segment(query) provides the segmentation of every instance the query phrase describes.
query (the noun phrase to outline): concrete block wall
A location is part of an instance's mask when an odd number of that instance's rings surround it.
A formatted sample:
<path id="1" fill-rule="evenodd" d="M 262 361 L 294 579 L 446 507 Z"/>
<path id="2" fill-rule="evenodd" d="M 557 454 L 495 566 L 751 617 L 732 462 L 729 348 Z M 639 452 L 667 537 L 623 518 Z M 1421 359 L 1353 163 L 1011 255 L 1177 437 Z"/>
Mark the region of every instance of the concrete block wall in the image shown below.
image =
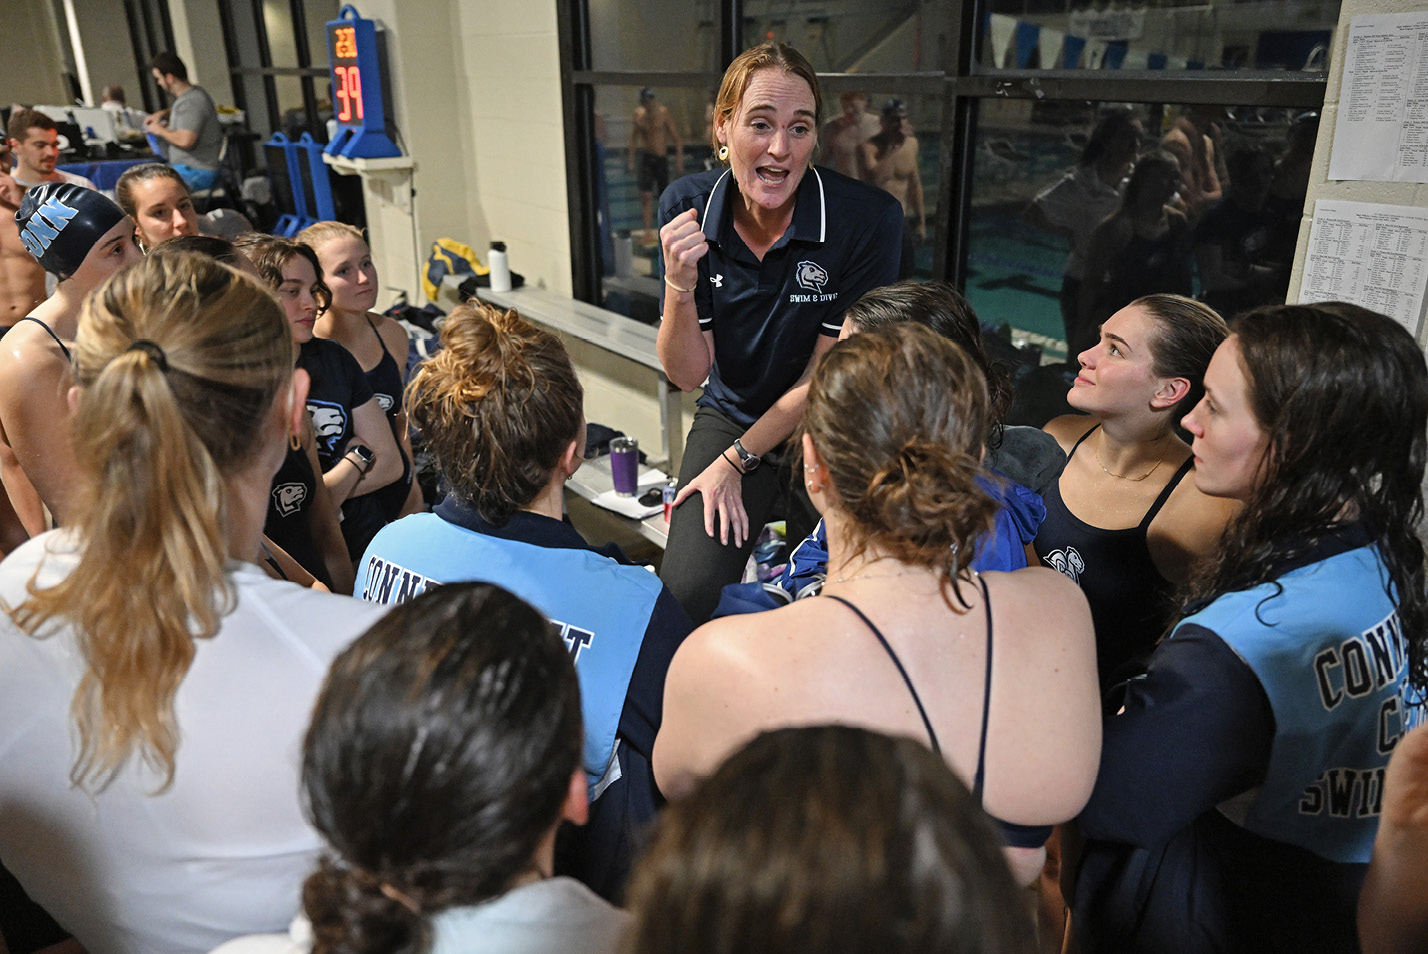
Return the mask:
<path id="1" fill-rule="evenodd" d="M 4 7 L 5 34 L 9 40 L 7 56 L 0 56 L 0 94 L 5 104 L 56 104 L 68 102 L 70 97 L 62 78 L 64 67 L 60 44 L 65 26 L 56 19 L 54 5 L 46 0 L 7 0 Z"/>

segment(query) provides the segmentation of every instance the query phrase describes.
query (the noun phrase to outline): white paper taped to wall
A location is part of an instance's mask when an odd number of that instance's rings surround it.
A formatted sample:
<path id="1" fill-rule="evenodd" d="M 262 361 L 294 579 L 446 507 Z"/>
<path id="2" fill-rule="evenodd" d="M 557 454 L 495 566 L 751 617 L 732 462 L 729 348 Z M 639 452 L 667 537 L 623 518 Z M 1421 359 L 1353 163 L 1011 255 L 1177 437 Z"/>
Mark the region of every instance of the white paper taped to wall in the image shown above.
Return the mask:
<path id="1" fill-rule="evenodd" d="M 1316 200 L 1298 301 L 1305 304 L 1335 300 L 1351 302 L 1392 317 L 1417 336 L 1422 323 L 1425 295 L 1428 284 L 1428 209 L 1360 202 Z"/>
<path id="2" fill-rule="evenodd" d="M 1428 11 L 1399 14 L 1367 15 L 1352 17 L 1328 179 L 1428 182 Z"/>

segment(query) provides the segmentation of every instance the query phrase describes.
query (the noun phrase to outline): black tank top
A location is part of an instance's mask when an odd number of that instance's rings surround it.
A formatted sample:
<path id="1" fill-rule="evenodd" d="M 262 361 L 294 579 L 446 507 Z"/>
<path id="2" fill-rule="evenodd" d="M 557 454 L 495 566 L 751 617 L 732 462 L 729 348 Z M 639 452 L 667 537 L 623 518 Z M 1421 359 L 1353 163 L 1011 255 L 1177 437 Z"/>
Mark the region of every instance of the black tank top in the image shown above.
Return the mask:
<path id="1" fill-rule="evenodd" d="M 984 686 L 977 761 L 972 788 L 973 797 L 980 803 L 983 795 L 986 763 L 985 759 L 992 683 L 993 627 L 989 596 L 984 582 L 979 575 L 977 579 L 983 595 L 987 640 Z M 832 594 L 823 594 L 853 611 L 872 632 L 899 672 L 918 711 L 928 736 L 929 746 L 934 753 L 941 754 L 940 744 L 918 693 L 901 661 L 880 631 L 857 607 L 847 600 Z M 1004 844 L 1011 847 L 1038 848 L 1045 844 L 1052 831 L 1051 826 L 1019 825 L 992 818 L 1001 831 Z"/>
<path id="2" fill-rule="evenodd" d="M 984 773 L 992 672 L 993 625 L 989 598 L 985 582 L 978 575 L 977 580 L 982 592 L 984 606 L 987 640 L 983 699 L 977 760 L 972 789 L 973 796 L 980 802 L 984 783 Z M 891 660 L 905 684 L 920 716 L 928 736 L 929 746 L 934 753 L 941 754 L 940 744 L 921 699 L 903 664 L 884 636 L 862 611 L 849 601 L 838 596 L 824 593 L 824 595 L 850 609 L 871 631 Z"/>
<path id="3" fill-rule="evenodd" d="M 384 523 L 395 519 L 399 514 L 408 494 L 413 477 L 411 464 L 402 448 L 402 436 L 399 432 L 397 419 L 403 408 L 404 383 L 401 366 L 387 348 L 380 333 L 368 317 L 368 324 L 381 346 L 383 355 L 378 364 L 364 374 L 378 402 L 386 413 L 403 462 L 403 474 L 400 479 L 369 495 L 380 508 L 380 517 Z"/>
<path id="4" fill-rule="evenodd" d="M 46 331 L 59 347 L 67 361 L 72 361 L 71 353 L 65 344 L 47 323 L 40 319 L 30 316 L 25 316 L 19 321 L 30 321 L 37 324 Z"/>
<path id="5" fill-rule="evenodd" d="M 305 450 L 300 448 L 288 452 L 281 467 L 275 476 L 270 491 L 264 534 L 328 587 L 332 585 L 327 569 L 312 534 L 311 516 L 317 478 L 313 471 Z"/>
<path id="6" fill-rule="evenodd" d="M 1032 545 L 1043 564 L 1068 576 L 1080 586 L 1089 604 L 1095 629 L 1100 683 L 1103 690 L 1134 673 L 1151 651 L 1169 622 L 1173 585 L 1156 570 L 1147 542 L 1148 528 L 1180 482 L 1191 469 L 1194 458 L 1186 458 L 1136 527 L 1110 530 L 1091 526 L 1070 512 L 1060 495 L 1059 480 L 1048 486 L 1042 495 L 1047 514 Z M 1097 426 L 1081 437 L 1068 456 L 1068 462 Z"/>

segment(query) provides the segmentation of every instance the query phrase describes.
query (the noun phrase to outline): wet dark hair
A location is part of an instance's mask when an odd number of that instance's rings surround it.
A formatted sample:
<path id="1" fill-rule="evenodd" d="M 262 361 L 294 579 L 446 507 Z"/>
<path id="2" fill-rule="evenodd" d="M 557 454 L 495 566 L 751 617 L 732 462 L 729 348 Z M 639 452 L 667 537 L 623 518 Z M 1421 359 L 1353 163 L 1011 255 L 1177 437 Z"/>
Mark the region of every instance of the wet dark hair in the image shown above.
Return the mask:
<path id="1" fill-rule="evenodd" d="M 309 817 L 331 846 L 303 887 L 303 906 L 314 928 L 314 954 L 417 954 L 430 948 L 430 914 L 499 896 L 532 867 L 537 845 L 557 822 L 574 772 L 580 768 L 582 729 L 579 689 L 570 656 L 554 625 L 523 600 L 490 583 L 457 583 L 436 588 L 392 609 L 336 659 L 320 694 L 306 739 L 302 778 Z"/>
<path id="2" fill-rule="evenodd" d="M 583 391 L 564 346 L 557 337 L 526 322 L 518 313 L 473 301 L 455 308 L 441 327 L 442 350 L 423 363 L 408 386 L 407 405 L 412 419 L 424 436 L 452 493 L 472 504 L 485 520 L 500 526 L 543 491 L 566 448 L 580 433 L 583 416 Z"/>
<path id="3" fill-rule="evenodd" d="M 1152 359 L 1151 372 L 1158 377 L 1183 377 L 1191 383 L 1186 395 L 1170 409 L 1170 419 L 1175 424 L 1198 403 L 1204 394 L 1203 377 L 1214 352 L 1230 333 L 1225 320 L 1213 309 L 1199 301 L 1175 294 L 1158 294 L 1140 297 L 1126 307 L 1138 307 L 1155 320 L 1155 333 L 1149 344 Z"/>
<path id="4" fill-rule="evenodd" d="M 1238 180 L 1249 177 L 1258 170 L 1262 170 L 1267 178 L 1269 170 L 1272 166 L 1272 158 L 1263 148 L 1252 144 L 1242 144 L 1228 151 L 1225 161 L 1226 169 L 1229 174 L 1232 187 Z"/>
<path id="5" fill-rule="evenodd" d="M 1170 171 L 1179 176 L 1183 174 L 1178 160 L 1173 153 L 1162 149 L 1156 149 L 1141 155 L 1136 161 L 1134 168 L 1127 184 L 1120 208 L 1120 213 L 1124 213 L 1135 208 L 1153 173 L 1159 171 Z"/>
<path id="6" fill-rule="evenodd" d="M 204 235 L 175 236 L 160 242 L 148 254 L 168 255 L 176 253 L 185 253 L 201 255 L 240 269 L 243 263 L 242 254 L 233 242 L 222 238 Z"/>
<path id="7" fill-rule="evenodd" d="M 828 474 L 856 556 L 873 546 L 900 561 L 937 570 L 950 608 L 980 540 L 991 528 L 998 505 L 975 482 L 990 421 L 986 384 L 978 366 L 963 349 L 919 324 L 901 322 L 870 330 L 838 342 L 822 358 L 812 374 L 802 430 L 809 435 Z"/>
<path id="8" fill-rule="evenodd" d="M 1428 368 L 1412 336 L 1395 321 L 1353 304 L 1263 306 L 1239 317 L 1231 324 L 1247 383 L 1250 407 L 1268 442 L 1251 497 L 1226 529 L 1217 560 L 1205 564 L 1188 585 L 1187 603 L 1198 603 L 1229 591 L 1245 590 L 1274 579 L 1276 565 L 1309 551 L 1317 539 L 1343 521 L 1346 507 L 1364 524 L 1388 568 L 1394 598 L 1409 644 L 1409 679 L 1422 691 L 1428 684 L 1425 642 L 1428 638 L 1428 581 L 1425 577 L 1424 546 L 1416 533 L 1423 520 L 1422 484 L 1428 452 Z"/>
<path id="9" fill-rule="evenodd" d="M 1010 407 L 1013 397 L 1009 376 L 1003 368 L 991 366 L 982 340 L 980 323 L 974 310 L 962 294 L 947 282 L 910 280 L 890 284 L 870 291 L 848 308 L 844 316 L 853 320 L 859 331 L 904 321 L 920 324 L 962 347 L 978 366 L 986 379 L 994 422 L 986 444 L 994 447 L 999 444 L 1002 420 Z"/>
<path id="10" fill-rule="evenodd" d="M 876 951 L 891 954 L 1025 954 L 1035 949 L 1031 918 L 1007 868 L 996 836 L 979 806 L 941 758 L 918 742 L 845 725 L 766 731 L 728 760 L 689 797 L 672 805 L 661 818 L 652 845 L 634 871 L 629 897 L 634 920 L 624 954 L 838 954 Z"/>
<path id="11" fill-rule="evenodd" d="M 1126 109 L 1112 109 L 1103 114 L 1093 129 L 1078 161 L 1078 165 L 1088 166 L 1098 162 L 1116 140 L 1128 134 L 1134 136 L 1139 141 L 1140 132 L 1130 111 Z"/>

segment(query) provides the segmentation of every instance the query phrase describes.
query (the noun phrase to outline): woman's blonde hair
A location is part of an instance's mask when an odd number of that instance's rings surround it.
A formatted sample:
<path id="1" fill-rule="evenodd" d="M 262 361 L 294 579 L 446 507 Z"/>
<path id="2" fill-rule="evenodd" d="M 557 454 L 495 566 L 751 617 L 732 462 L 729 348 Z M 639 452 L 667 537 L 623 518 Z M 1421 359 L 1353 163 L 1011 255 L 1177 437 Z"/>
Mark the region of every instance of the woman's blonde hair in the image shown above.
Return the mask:
<path id="1" fill-rule="evenodd" d="M 455 308 L 441 327 L 442 349 L 421 365 L 408 387 L 406 398 L 411 417 L 426 441 L 451 492 L 472 504 L 486 521 L 501 525 L 543 491 L 568 444 L 579 435 L 583 418 L 583 391 L 563 344 L 552 334 L 534 327 L 513 310 L 502 310 L 480 302 Z"/>
<path id="2" fill-rule="evenodd" d="M 811 378 L 803 425 L 828 475 L 856 556 L 875 546 L 885 556 L 937 570 L 950 602 L 980 542 L 991 529 L 997 505 L 975 480 L 991 418 L 986 380 L 974 360 L 960 347 L 923 326 L 906 322 L 869 329 L 837 343 L 819 362 Z"/>
<path id="3" fill-rule="evenodd" d="M 822 112 L 822 96 L 816 72 L 806 58 L 790 45 L 769 41 L 750 48 L 737 56 L 731 63 L 724 74 L 714 105 L 714 121 L 710 123 L 712 148 L 717 153 L 721 145 L 714 130 L 720 117 L 727 123 L 733 116 L 755 74 L 764 69 L 776 69 L 786 74 L 799 77 L 808 84 L 814 98 L 814 128 L 820 128 Z"/>
<path id="4" fill-rule="evenodd" d="M 324 243 L 337 238 L 351 237 L 367 243 L 363 231 L 349 224 L 330 220 L 317 222 L 301 230 L 296 237 L 297 241 L 301 242 L 315 249 Z"/>
<path id="5" fill-rule="evenodd" d="M 73 444 L 83 479 L 70 528 L 81 543 L 78 565 L 61 583 L 41 590 L 31 579 L 28 600 L 9 611 L 16 624 L 34 636 L 56 618 L 72 625 L 86 665 L 71 706 L 81 746 L 70 779 L 102 790 L 136 751 L 171 784 L 180 734 L 173 699 L 195 655 L 195 639 L 212 638 L 235 596 L 223 573 L 228 554 L 225 477 L 252 459 L 267 428 L 274 401 L 290 386 L 296 353 L 282 310 L 267 289 L 234 269 L 198 255 L 176 254 L 147 259 L 118 272 L 85 301 L 74 351 L 74 378 L 82 394 L 72 421 Z"/>

